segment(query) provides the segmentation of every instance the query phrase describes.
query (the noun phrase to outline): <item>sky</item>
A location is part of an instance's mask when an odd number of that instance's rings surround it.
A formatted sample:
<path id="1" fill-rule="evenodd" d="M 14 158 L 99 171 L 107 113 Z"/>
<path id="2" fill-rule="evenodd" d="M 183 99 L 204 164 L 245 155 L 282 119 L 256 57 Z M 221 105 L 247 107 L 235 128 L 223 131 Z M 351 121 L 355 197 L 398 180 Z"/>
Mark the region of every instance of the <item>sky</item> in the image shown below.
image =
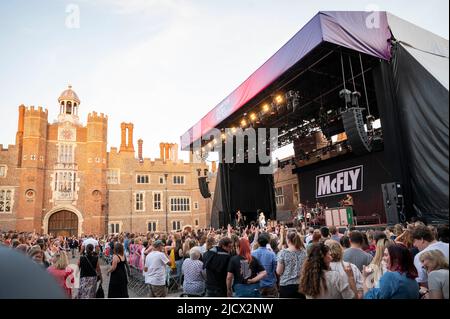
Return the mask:
<path id="1" fill-rule="evenodd" d="M 0 0 L 0 107 L 2 118 L 0 129 L 0 144 L 13 144 L 17 127 L 18 105 L 41 106 L 48 109 L 50 123 L 56 119 L 59 111 L 57 99 L 70 83 L 81 100 L 79 115 L 85 124 L 89 112 L 106 113 L 109 118 L 108 147 L 120 147 L 120 122 L 134 122 L 134 139 L 144 139 L 144 157 L 159 158 L 159 142 L 180 143 L 180 136 L 236 88 L 283 45 L 320 10 L 385 10 L 448 39 L 449 27 L 449 4 L 447 0 L 410 1 L 404 0 L 384 1 L 343 0 L 96 0 L 13 0 Z M 180 158 L 189 158 L 183 151 Z"/>

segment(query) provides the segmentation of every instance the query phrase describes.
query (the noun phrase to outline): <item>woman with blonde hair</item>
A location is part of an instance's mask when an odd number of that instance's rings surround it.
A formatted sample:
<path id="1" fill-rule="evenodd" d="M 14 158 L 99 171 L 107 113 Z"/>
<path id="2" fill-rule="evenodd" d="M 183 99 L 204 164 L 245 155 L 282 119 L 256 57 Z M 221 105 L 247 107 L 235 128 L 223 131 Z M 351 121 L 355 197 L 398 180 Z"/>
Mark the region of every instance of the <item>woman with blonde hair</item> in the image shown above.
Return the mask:
<path id="1" fill-rule="evenodd" d="M 52 261 L 52 265 L 47 270 L 56 280 L 58 284 L 62 287 L 68 298 L 72 298 L 72 290 L 67 284 L 67 278 L 73 273 L 72 269 L 68 267 L 69 261 L 68 263 L 68 258 L 66 252 L 62 251 L 58 251 L 53 257 Z"/>
<path id="2" fill-rule="evenodd" d="M 414 265 L 412 256 L 408 249 L 402 245 L 393 244 L 387 247 L 384 252 L 384 260 L 387 270 L 380 279 L 379 284 L 379 288 L 369 288 L 367 284 L 368 280 L 367 280 L 371 273 L 367 271 L 367 267 L 366 266 L 363 272 L 364 282 L 364 299 L 419 299 L 419 286 L 416 280 L 418 276 L 416 267 Z"/>
<path id="3" fill-rule="evenodd" d="M 432 250 L 424 252 L 420 255 L 419 259 L 428 274 L 428 290 L 423 298 L 427 299 L 449 299 L 449 265 L 447 260 L 442 252 L 438 250 Z"/>
<path id="4" fill-rule="evenodd" d="M 133 263 L 130 262 L 131 265 L 137 269 L 138 269 L 141 271 L 143 270 L 140 268 L 141 256 L 143 252 L 143 242 L 142 237 L 139 237 L 135 239 L 134 254 Z"/>
<path id="5" fill-rule="evenodd" d="M 357 266 L 351 263 L 345 262 L 343 260 L 344 249 L 340 244 L 334 240 L 325 240 L 325 245 L 329 248 L 332 259 L 330 263 L 330 269 L 339 273 L 343 281 L 348 283 L 348 278 L 347 274 L 345 270 L 346 268 L 350 267 L 353 273 L 353 277 L 355 281 L 357 292 L 358 290 L 358 298 L 362 298 L 363 294 L 363 278 L 361 273 Z"/>
<path id="6" fill-rule="evenodd" d="M 378 240 L 376 247 L 376 252 L 374 257 L 366 270 L 373 275 L 370 278 L 370 283 L 368 283 L 368 288 L 379 287 L 379 280 L 387 270 L 386 264 L 383 260 L 384 253 L 386 248 L 395 243 L 393 241 L 385 238 Z"/>
<path id="7" fill-rule="evenodd" d="M 189 258 L 190 256 L 190 243 L 191 239 L 189 238 L 188 237 L 182 245 L 182 251 L 177 252 L 184 258 Z"/>

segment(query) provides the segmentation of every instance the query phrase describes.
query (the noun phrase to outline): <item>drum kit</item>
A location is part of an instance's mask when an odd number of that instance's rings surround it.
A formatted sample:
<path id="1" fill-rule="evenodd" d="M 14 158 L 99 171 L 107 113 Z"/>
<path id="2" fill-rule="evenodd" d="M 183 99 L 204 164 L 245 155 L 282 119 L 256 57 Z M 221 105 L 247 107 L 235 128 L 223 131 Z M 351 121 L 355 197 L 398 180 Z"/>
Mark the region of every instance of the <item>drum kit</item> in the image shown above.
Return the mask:
<path id="1" fill-rule="evenodd" d="M 315 208 L 310 208 L 306 205 L 299 208 L 300 211 L 297 210 L 297 214 L 294 218 L 294 225 L 300 225 L 304 223 L 306 227 L 313 226 L 319 226 L 323 224 L 324 224 L 325 219 L 324 214 L 324 207 L 317 203 Z"/>

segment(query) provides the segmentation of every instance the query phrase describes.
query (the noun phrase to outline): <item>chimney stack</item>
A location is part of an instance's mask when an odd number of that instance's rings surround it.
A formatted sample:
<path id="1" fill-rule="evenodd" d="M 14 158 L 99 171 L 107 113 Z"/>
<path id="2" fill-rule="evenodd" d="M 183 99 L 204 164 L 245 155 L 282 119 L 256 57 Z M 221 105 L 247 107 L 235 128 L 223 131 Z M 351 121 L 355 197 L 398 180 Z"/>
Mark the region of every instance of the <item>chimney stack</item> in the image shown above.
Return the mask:
<path id="1" fill-rule="evenodd" d="M 121 143 L 120 152 L 134 152 L 133 137 L 133 133 L 134 125 L 131 123 L 121 123 Z M 127 137 L 127 133 L 128 135 L 128 140 Z"/>
<path id="2" fill-rule="evenodd" d="M 128 144 L 127 146 L 128 150 L 134 152 L 133 137 L 134 124 L 130 123 L 128 125 Z"/>
<path id="3" fill-rule="evenodd" d="M 143 162 L 143 141 L 144 140 L 140 139 L 138 141 L 138 157 L 140 162 Z"/>
<path id="4" fill-rule="evenodd" d="M 164 160 L 164 143 L 160 143 L 160 159 L 163 160 Z"/>
<path id="5" fill-rule="evenodd" d="M 169 143 L 165 143 L 165 161 L 168 161 L 170 158 L 170 145 Z"/>
<path id="6" fill-rule="evenodd" d="M 120 152 L 125 151 L 127 150 L 126 139 L 126 130 L 127 128 L 126 123 L 121 123 L 121 141 Z"/>

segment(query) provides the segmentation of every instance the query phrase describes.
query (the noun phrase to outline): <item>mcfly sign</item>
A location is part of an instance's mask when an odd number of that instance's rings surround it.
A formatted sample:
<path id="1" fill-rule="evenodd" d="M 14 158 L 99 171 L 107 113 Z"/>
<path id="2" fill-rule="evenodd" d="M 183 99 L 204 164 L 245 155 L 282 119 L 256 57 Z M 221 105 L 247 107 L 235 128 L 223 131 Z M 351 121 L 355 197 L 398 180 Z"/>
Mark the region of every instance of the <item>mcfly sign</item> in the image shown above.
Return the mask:
<path id="1" fill-rule="evenodd" d="M 342 170 L 321 175 L 316 177 L 316 198 L 326 197 L 350 193 L 359 192 L 363 190 L 363 165 Z"/>

